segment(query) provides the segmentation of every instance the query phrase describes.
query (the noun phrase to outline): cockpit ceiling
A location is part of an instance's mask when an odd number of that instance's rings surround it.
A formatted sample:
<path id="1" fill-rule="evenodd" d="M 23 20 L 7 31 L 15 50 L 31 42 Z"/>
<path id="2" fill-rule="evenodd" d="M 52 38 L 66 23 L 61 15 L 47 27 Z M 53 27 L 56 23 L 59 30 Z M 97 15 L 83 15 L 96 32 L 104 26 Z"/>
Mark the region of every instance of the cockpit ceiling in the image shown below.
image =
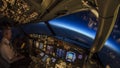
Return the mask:
<path id="1" fill-rule="evenodd" d="M 1 0 L 0 3 L 0 19 L 4 18 L 8 20 L 9 21 L 15 22 L 11 24 L 24 24 L 32 22 L 33 24 L 34 22 L 37 23 L 35 22 L 47 21 L 57 17 L 73 13 L 78 12 L 83 10 L 87 10 L 91 7 L 87 5 L 85 5 L 85 1 L 83 0 Z M 91 2 L 91 4 L 93 3 L 97 3 L 95 2 Z M 97 0 L 92 0 L 95 1 Z"/>

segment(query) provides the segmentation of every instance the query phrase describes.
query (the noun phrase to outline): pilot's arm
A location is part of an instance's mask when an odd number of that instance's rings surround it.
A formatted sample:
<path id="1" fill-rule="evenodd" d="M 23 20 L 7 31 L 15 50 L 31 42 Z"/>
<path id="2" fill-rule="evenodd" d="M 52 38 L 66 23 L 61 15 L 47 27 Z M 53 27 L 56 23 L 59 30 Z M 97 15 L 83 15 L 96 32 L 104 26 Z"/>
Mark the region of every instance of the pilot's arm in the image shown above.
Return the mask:
<path id="1" fill-rule="evenodd" d="M 2 50 L 2 57 L 10 63 L 12 63 L 12 59 L 14 58 L 15 54 L 13 50 L 11 49 L 9 45 L 4 44 L 3 43 L 1 48 L 2 48 L 1 52 Z"/>
<path id="2" fill-rule="evenodd" d="M 24 57 L 18 57 L 13 50 L 9 45 L 10 44 L 3 43 L 1 47 L 1 53 L 2 57 L 10 63 L 14 63 L 13 62 L 18 60 Z"/>

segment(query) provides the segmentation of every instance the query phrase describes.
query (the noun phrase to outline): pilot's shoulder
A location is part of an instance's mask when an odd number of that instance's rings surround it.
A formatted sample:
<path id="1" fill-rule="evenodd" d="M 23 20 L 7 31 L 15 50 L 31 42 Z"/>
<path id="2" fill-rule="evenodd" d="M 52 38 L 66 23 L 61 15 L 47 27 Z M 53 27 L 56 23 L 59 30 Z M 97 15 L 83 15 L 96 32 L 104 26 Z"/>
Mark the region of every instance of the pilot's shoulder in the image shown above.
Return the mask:
<path id="1" fill-rule="evenodd" d="M 9 41 L 5 38 L 4 37 L 1 41 L 1 45 L 9 45 Z"/>

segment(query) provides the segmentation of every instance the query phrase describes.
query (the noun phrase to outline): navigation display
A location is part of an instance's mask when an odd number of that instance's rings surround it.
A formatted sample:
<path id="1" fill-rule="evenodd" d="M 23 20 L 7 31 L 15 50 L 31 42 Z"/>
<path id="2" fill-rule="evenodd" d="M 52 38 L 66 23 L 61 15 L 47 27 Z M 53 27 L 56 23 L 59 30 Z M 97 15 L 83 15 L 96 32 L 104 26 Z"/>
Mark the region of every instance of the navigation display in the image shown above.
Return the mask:
<path id="1" fill-rule="evenodd" d="M 64 58 L 65 56 L 65 50 L 58 48 L 57 49 L 56 56 L 60 58 Z"/>
<path id="2" fill-rule="evenodd" d="M 73 62 L 74 62 L 76 58 L 76 54 L 73 52 L 69 51 L 68 53 L 67 51 L 66 57 L 66 61 Z"/>

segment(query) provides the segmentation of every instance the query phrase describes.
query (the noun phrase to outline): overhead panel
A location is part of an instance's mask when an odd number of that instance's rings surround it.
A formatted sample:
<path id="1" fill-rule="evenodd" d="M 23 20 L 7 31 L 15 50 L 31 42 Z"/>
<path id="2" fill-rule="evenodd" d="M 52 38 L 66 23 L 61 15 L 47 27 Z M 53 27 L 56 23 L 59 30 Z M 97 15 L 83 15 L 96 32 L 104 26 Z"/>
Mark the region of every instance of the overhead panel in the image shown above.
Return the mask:
<path id="1" fill-rule="evenodd" d="M 0 0 L 0 19 L 4 18 L 8 21 L 15 22 L 11 24 L 20 24 L 33 23 L 37 23 L 43 21 L 47 21 L 57 17 L 73 13 L 78 12 L 82 10 L 87 8 L 84 4 L 83 6 L 82 0 Z"/>
<path id="2" fill-rule="evenodd" d="M 53 18 L 65 15 L 73 13 L 78 12 L 84 9 L 87 9 L 87 7 L 83 6 L 82 2 L 80 1 L 82 0 L 64 0 L 57 5 L 51 10 L 49 11 L 51 12 L 46 13 L 44 17 L 43 16 L 41 20 L 44 21 L 53 19 Z M 77 10 L 78 10 L 78 11 L 77 12 Z"/>

